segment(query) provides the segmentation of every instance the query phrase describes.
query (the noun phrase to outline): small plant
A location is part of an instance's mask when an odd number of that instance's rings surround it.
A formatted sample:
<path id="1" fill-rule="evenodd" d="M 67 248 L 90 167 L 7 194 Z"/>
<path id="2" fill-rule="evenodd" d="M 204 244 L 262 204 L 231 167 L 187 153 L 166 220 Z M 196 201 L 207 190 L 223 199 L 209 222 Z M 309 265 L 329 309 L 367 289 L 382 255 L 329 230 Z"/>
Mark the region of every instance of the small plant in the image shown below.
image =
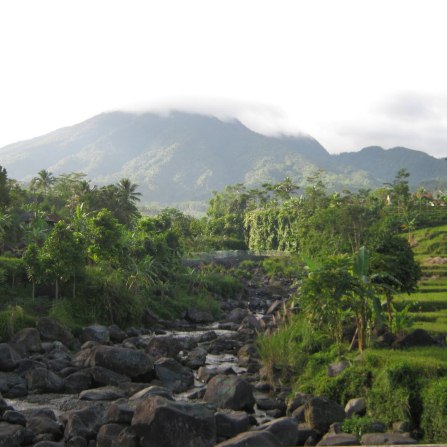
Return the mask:
<path id="1" fill-rule="evenodd" d="M 342 425 L 342 431 L 346 433 L 350 433 L 356 435 L 360 439 L 365 433 L 369 433 L 374 431 L 374 425 L 378 423 L 377 419 L 375 419 L 369 416 L 359 416 L 355 415 L 351 417 L 346 419 L 345 419 Z"/>
<path id="2" fill-rule="evenodd" d="M 8 306 L 8 308 L 0 313 L 0 337 L 5 340 L 9 340 L 16 332 L 26 327 L 34 326 L 34 319 L 26 314 L 22 307 L 17 305 L 18 306 Z"/>

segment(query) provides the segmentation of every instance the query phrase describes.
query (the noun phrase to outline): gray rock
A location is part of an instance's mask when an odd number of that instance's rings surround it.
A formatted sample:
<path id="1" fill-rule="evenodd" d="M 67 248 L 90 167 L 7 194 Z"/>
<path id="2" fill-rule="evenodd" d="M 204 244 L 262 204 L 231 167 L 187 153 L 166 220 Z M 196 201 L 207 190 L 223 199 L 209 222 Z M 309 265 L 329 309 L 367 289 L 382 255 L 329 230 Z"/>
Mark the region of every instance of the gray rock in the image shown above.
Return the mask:
<path id="1" fill-rule="evenodd" d="M 347 403 L 345 407 L 345 412 L 347 417 L 349 417 L 354 414 L 357 415 L 361 415 L 365 414 L 366 410 L 366 401 L 364 397 L 360 398 L 350 399 Z"/>
<path id="2" fill-rule="evenodd" d="M 436 340 L 430 336 L 428 332 L 422 329 L 416 329 L 410 333 L 398 338 L 392 343 L 392 347 L 396 349 L 412 347 L 419 346 L 429 346 L 437 344 Z"/>
<path id="3" fill-rule="evenodd" d="M 88 341 L 92 341 L 97 342 L 102 344 L 106 344 L 110 342 L 110 333 L 108 328 L 104 326 L 100 325 L 90 325 L 92 326 L 85 327 L 82 331 L 80 337 L 81 342 L 84 343 Z"/>
<path id="4" fill-rule="evenodd" d="M 408 436 L 402 434 L 396 433 L 369 433 L 363 435 L 361 439 L 361 445 L 398 445 L 417 444 L 416 440 Z"/>
<path id="5" fill-rule="evenodd" d="M 124 399 L 115 402 L 110 405 L 107 410 L 106 415 L 106 419 L 108 423 L 113 423 L 130 425 L 132 418 L 134 414 L 134 411 L 129 405 L 128 401 Z"/>
<path id="6" fill-rule="evenodd" d="M 7 343 L 0 343 L 0 371 L 13 371 L 18 365 L 21 358 L 19 354 Z"/>
<path id="7" fill-rule="evenodd" d="M 226 321 L 232 323 L 239 324 L 243 321 L 245 317 L 247 317 L 250 313 L 247 309 L 235 308 L 228 315 L 226 319 Z"/>
<path id="8" fill-rule="evenodd" d="M 98 401 L 113 401 L 125 397 L 125 392 L 115 387 L 111 387 L 107 386 L 107 387 L 96 388 L 82 391 L 79 395 L 79 400 Z"/>
<path id="9" fill-rule="evenodd" d="M 11 410 L 6 410 L 2 417 L 3 421 L 7 422 L 11 424 L 18 424 L 24 426 L 26 426 L 27 421 L 24 415 L 21 413 L 17 411 Z"/>
<path id="10" fill-rule="evenodd" d="M 255 402 L 251 385 L 246 382 L 237 376 L 233 375 L 223 375 L 221 374 L 214 377 L 209 381 L 205 395 L 204 400 L 215 405 L 219 408 L 226 408 L 234 410 L 244 410 L 252 413 Z"/>
<path id="11" fill-rule="evenodd" d="M 334 377 L 340 374 L 351 365 L 348 361 L 340 361 L 335 363 L 331 363 L 328 367 L 328 373 L 327 373 L 329 377 Z"/>
<path id="12" fill-rule="evenodd" d="M 25 429 L 22 425 L 16 424 L 11 424 L 4 421 L 0 421 L 0 447 L 20 447 L 24 440 L 25 433 Z"/>
<path id="13" fill-rule="evenodd" d="M 139 447 L 139 440 L 137 436 L 133 431 L 131 427 L 125 427 L 119 434 L 117 438 L 112 443 L 112 447 Z"/>
<path id="14" fill-rule="evenodd" d="M 113 386 L 117 386 L 121 384 L 129 381 L 129 376 L 115 372 L 107 368 L 99 366 L 95 366 L 93 367 L 86 369 L 91 375 L 95 384 L 101 386 L 106 386 L 108 385 Z"/>
<path id="15" fill-rule="evenodd" d="M 325 434 L 328 430 L 330 425 L 335 422 L 342 422 L 345 418 L 345 413 L 343 408 L 337 402 L 321 397 L 314 397 L 305 404 L 305 420 L 309 427 L 317 430 Z"/>
<path id="16" fill-rule="evenodd" d="M 72 394 L 76 394 L 86 389 L 90 389 L 93 383 L 92 376 L 88 371 L 82 370 L 84 371 L 79 371 L 69 375 L 63 379 L 64 387 L 65 392 Z"/>
<path id="17" fill-rule="evenodd" d="M 207 352 L 206 350 L 200 347 L 198 347 L 188 353 L 185 358 L 182 359 L 182 362 L 189 368 L 193 369 L 197 369 L 202 366 L 204 366 L 206 362 Z"/>
<path id="18" fill-rule="evenodd" d="M 104 407 L 100 403 L 80 410 L 72 411 L 61 415 L 61 419 L 65 424 L 64 438 L 68 441 L 72 438 L 77 437 L 83 438 L 88 441 L 95 439 L 100 427 L 106 422 Z"/>
<path id="19" fill-rule="evenodd" d="M 254 430 L 259 431 L 265 431 L 269 432 L 274 436 L 281 446 L 292 446 L 296 445 L 298 437 L 298 426 L 297 421 L 293 418 L 286 417 L 282 417 L 260 425 L 254 428 Z"/>
<path id="20" fill-rule="evenodd" d="M 156 386 L 153 385 L 145 388 L 132 395 L 129 399 L 129 401 L 140 400 L 155 396 L 160 396 L 165 398 L 169 400 L 174 400 L 173 396 L 171 391 L 164 387 Z"/>
<path id="21" fill-rule="evenodd" d="M 40 367 L 28 371 L 25 376 L 27 381 L 28 389 L 30 393 L 54 393 L 61 392 L 64 388 L 64 382 L 62 378 L 61 378 L 51 371 L 45 368 Z"/>
<path id="22" fill-rule="evenodd" d="M 175 358 L 178 354 L 182 348 L 180 342 L 175 338 L 169 335 L 163 335 L 161 336 L 155 336 L 149 341 L 145 351 L 147 353 L 156 359 L 164 357 Z"/>
<path id="23" fill-rule="evenodd" d="M 288 415 L 292 414 L 297 408 L 303 406 L 313 397 L 309 394 L 299 392 L 294 395 L 294 397 L 288 400 L 287 409 L 286 411 Z"/>
<path id="24" fill-rule="evenodd" d="M 11 342 L 24 347 L 27 353 L 39 353 L 43 350 L 41 342 L 40 335 L 39 331 L 35 328 L 25 328 L 16 333 L 11 339 Z"/>
<path id="25" fill-rule="evenodd" d="M 22 397 L 28 395 L 28 388 L 26 380 L 21 377 L 17 374 L 12 372 L 0 372 L 0 393 L 5 397 L 9 398 Z"/>
<path id="26" fill-rule="evenodd" d="M 231 438 L 239 434 L 247 431 L 252 424 L 252 420 L 250 416 L 245 412 L 241 411 L 236 411 L 234 412 L 219 412 L 215 414 L 217 435 L 218 438 Z"/>
<path id="27" fill-rule="evenodd" d="M 125 427 L 123 424 L 109 423 L 102 426 L 99 431 L 97 436 L 96 443 L 95 447 L 112 447 L 113 442 L 118 440 L 119 435 Z"/>
<path id="28" fill-rule="evenodd" d="M 194 385 L 194 376 L 192 370 L 183 366 L 178 362 L 171 358 L 160 358 L 154 363 L 156 377 L 161 380 L 166 387 L 175 393 L 179 393 L 185 391 Z"/>
<path id="29" fill-rule="evenodd" d="M 360 445 L 359 439 L 355 435 L 344 433 L 339 433 L 337 434 L 331 433 L 324 436 L 317 445 L 320 446 L 355 446 Z"/>
<path id="30" fill-rule="evenodd" d="M 68 329 L 56 321 L 51 319 L 47 317 L 42 317 L 37 323 L 36 327 L 40 334 L 41 340 L 46 341 L 59 341 L 69 348 L 74 349 L 78 348 L 78 343 L 69 329 Z"/>
<path id="31" fill-rule="evenodd" d="M 209 447 L 214 446 L 216 439 L 216 428 L 214 414 L 206 405 L 171 401 L 155 395 L 143 401 L 137 407 L 132 422 L 132 428 L 140 440 L 140 447 Z"/>
<path id="32" fill-rule="evenodd" d="M 27 424 L 27 428 L 31 430 L 35 435 L 42 434 L 49 434 L 53 435 L 57 439 L 62 438 L 63 430 L 63 425 L 54 418 L 48 416 L 44 414 L 40 414 L 42 415 L 37 415 L 28 419 Z"/>
<path id="33" fill-rule="evenodd" d="M 214 321 L 214 317 L 211 313 L 207 311 L 203 311 L 196 308 L 189 308 L 186 313 L 185 318 L 193 323 L 209 323 Z"/>
<path id="34" fill-rule="evenodd" d="M 149 373 L 153 373 L 154 368 L 152 359 L 145 353 L 139 350 L 117 347 L 115 347 L 100 345 L 94 348 L 91 354 L 90 361 L 90 366 L 101 366 L 109 369 L 117 373 L 126 375 L 132 378 L 144 375 Z"/>
<path id="35" fill-rule="evenodd" d="M 127 336 L 127 334 L 116 325 L 112 325 L 108 327 L 108 328 L 110 339 L 113 343 L 121 343 Z"/>
<path id="36" fill-rule="evenodd" d="M 280 443 L 271 433 L 263 431 L 255 431 L 253 432 L 248 432 L 242 433 L 234 437 L 220 443 L 215 446 L 216 447 L 278 447 L 282 445 Z"/>

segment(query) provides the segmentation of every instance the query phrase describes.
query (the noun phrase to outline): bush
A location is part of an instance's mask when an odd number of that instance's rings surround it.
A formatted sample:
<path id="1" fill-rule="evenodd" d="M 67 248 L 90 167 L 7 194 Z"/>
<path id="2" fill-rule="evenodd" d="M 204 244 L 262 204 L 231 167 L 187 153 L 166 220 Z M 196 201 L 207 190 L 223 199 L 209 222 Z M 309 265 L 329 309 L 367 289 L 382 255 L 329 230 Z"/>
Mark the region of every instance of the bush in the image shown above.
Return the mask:
<path id="1" fill-rule="evenodd" d="M 263 260 L 262 266 L 267 276 L 272 277 L 283 277 L 291 279 L 296 279 L 304 270 L 304 265 L 297 257 L 289 256 L 278 256 L 276 257 L 269 257 Z"/>
<path id="2" fill-rule="evenodd" d="M 2 273 L 0 280 L 0 284 L 8 283 L 12 286 L 14 286 L 17 280 L 21 280 L 26 277 L 26 273 L 24 265 L 20 258 L 16 258 L 4 256 L 0 256 L 0 270 Z"/>
<path id="3" fill-rule="evenodd" d="M 8 340 L 18 331 L 27 327 L 35 327 L 35 319 L 25 313 L 24 309 L 20 306 L 9 306 L 6 310 L 0 312 L 0 338 L 4 340 Z"/>
<path id="4" fill-rule="evenodd" d="M 356 435 L 359 439 L 366 433 L 371 433 L 374 429 L 374 424 L 378 422 L 378 420 L 373 418 L 369 416 L 359 416 L 355 415 L 351 417 L 344 420 L 342 424 L 342 431 L 346 433 L 350 433 Z"/>
<path id="5" fill-rule="evenodd" d="M 435 381 L 431 381 L 427 387 L 423 391 L 422 395 L 423 407 L 423 411 L 421 419 L 421 427 L 424 433 L 424 438 L 425 442 L 434 443 L 441 443 L 447 441 L 447 378 L 444 377 Z"/>

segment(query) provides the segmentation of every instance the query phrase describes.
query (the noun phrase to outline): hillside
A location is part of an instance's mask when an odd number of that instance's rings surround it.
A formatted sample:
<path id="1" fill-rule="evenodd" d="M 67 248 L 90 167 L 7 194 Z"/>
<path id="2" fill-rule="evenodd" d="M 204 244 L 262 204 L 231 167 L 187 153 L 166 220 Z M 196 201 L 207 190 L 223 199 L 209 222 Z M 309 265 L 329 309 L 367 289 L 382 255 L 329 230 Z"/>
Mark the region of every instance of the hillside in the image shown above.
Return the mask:
<path id="1" fill-rule="evenodd" d="M 100 114 L 83 122 L 30 140 L 12 144 L 0 149 L 0 164 L 6 168 L 10 177 L 25 181 L 31 179 L 40 169 L 46 169 L 56 174 L 75 171 L 87 173 L 94 184 L 112 183 L 126 176 L 139 185 L 145 201 L 169 204 L 190 201 L 203 201 L 209 198 L 212 190 L 221 190 L 225 185 L 242 182 L 250 186 L 269 181 L 281 181 L 286 175 L 303 185 L 307 177 L 318 169 L 325 169 L 325 180 L 332 189 L 377 187 L 392 179 L 401 167 L 410 171 L 413 187 L 422 182 L 447 181 L 447 164 L 424 153 L 403 148 L 387 150 L 375 147 L 366 148 L 357 153 L 331 155 L 313 138 L 305 135 L 272 137 L 253 132 L 237 120 L 224 121 L 208 116 L 176 112 L 166 115 L 150 113 L 135 114 L 120 112 Z"/>

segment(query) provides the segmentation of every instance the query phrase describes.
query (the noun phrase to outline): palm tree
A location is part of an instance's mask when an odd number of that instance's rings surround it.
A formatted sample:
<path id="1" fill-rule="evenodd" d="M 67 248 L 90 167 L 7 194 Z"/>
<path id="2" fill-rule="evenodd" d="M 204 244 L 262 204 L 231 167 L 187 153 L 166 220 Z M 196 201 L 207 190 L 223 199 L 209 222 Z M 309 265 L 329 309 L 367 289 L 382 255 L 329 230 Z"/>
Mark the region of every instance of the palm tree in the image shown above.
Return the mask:
<path id="1" fill-rule="evenodd" d="M 139 185 L 133 183 L 127 178 L 122 178 L 118 184 L 118 188 L 123 197 L 127 200 L 133 203 L 135 202 L 139 202 L 140 200 L 141 193 L 137 192 L 136 191 Z"/>
<path id="2" fill-rule="evenodd" d="M 135 203 L 140 201 L 141 193 L 137 192 L 138 185 L 133 183 L 127 178 L 122 178 L 116 186 L 118 195 L 119 213 L 119 219 L 127 225 L 129 225 L 133 218 L 138 216 L 139 212 Z"/>
<path id="3" fill-rule="evenodd" d="M 51 188 L 56 180 L 53 174 L 47 170 L 43 169 L 38 172 L 38 175 L 31 180 L 31 188 L 44 191 L 43 192 L 45 196 Z"/>

